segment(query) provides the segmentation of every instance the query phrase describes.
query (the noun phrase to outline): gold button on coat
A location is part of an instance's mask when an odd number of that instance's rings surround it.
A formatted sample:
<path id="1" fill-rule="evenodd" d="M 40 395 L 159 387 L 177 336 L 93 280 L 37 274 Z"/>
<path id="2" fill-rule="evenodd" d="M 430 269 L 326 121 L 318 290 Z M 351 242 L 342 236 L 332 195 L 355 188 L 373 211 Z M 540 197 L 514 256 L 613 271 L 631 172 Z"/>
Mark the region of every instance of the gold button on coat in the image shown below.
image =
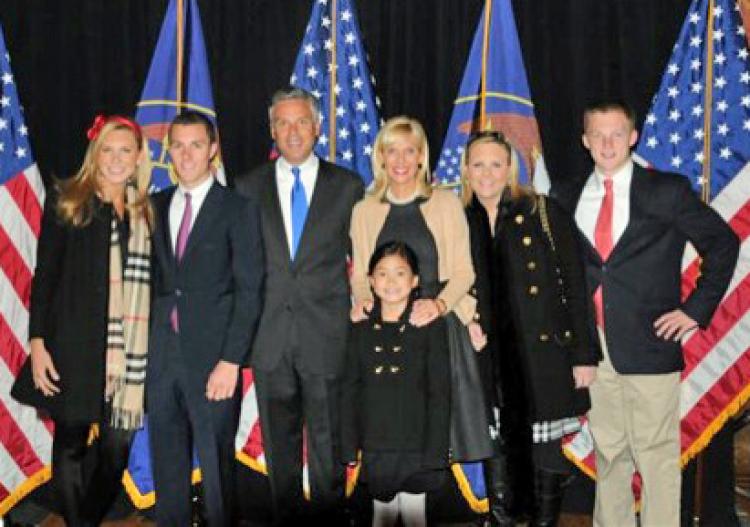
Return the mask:
<path id="1" fill-rule="evenodd" d="M 539 335 L 539 340 L 543 342 L 545 342 L 549 340 L 549 336 L 545 333 L 543 333 Z"/>
<path id="2" fill-rule="evenodd" d="M 384 368 L 382 365 L 379 365 L 374 368 L 374 373 L 376 374 L 380 374 L 382 373 Z"/>
<path id="3" fill-rule="evenodd" d="M 532 295 L 537 295 L 539 290 L 538 287 L 539 286 L 533 285 L 529 287 L 529 294 Z"/>
<path id="4" fill-rule="evenodd" d="M 397 366 L 391 366 L 390 368 L 390 372 L 394 374 L 398 373 L 400 370 L 401 369 Z"/>
<path id="5" fill-rule="evenodd" d="M 535 270 L 536 269 L 536 265 L 535 261 L 529 261 L 527 264 L 527 269 L 531 271 Z"/>
<path id="6" fill-rule="evenodd" d="M 527 236 L 524 236 L 522 240 L 523 245 L 528 247 L 529 246 L 531 245 L 531 237 Z"/>
<path id="7" fill-rule="evenodd" d="M 520 214 L 515 217 L 515 222 L 520 225 L 521 224 L 524 222 L 524 218 L 523 215 Z"/>

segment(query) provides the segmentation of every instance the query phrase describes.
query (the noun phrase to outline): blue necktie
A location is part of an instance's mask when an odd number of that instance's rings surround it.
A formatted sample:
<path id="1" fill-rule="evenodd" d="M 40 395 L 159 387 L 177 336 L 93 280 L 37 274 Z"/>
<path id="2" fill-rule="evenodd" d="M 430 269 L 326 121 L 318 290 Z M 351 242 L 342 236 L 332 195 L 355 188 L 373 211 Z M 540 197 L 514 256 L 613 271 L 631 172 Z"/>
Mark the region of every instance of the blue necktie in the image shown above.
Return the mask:
<path id="1" fill-rule="evenodd" d="M 292 167 L 291 172 L 294 177 L 294 182 L 291 193 L 291 216 L 292 232 L 291 255 L 291 259 L 294 260 L 302 234 L 308 210 L 308 204 L 304 187 L 301 181 L 301 176 L 299 167 Z"/>

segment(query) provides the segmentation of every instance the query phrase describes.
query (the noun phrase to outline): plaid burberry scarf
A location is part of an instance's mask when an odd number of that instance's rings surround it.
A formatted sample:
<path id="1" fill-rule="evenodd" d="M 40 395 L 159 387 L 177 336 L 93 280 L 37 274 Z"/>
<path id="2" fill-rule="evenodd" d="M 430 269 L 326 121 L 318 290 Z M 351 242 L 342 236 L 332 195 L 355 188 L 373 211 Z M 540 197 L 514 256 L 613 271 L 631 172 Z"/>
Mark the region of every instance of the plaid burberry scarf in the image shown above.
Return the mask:
<path id="1" fill-rule="evenodd" d="M 111 229 L 109 280 L 109 294 L 105 397 L 112 404 L 111 425 L 115 428 L 131 430 L 141 426 L 143 419 L 144 384 L 146 371 L 148 344 L 148 326 L 150 295 L 150 261 L 151 243 L 149 230 L 145 218 L 131 215 L 129 220 L 130 232 L 125 269 L 122 269 L 122 258 L 117 220 L 113 217 Z M 136 198 L 136 188 L 129 184 L 126 189 L 126 200 L 132 203 Z"/>

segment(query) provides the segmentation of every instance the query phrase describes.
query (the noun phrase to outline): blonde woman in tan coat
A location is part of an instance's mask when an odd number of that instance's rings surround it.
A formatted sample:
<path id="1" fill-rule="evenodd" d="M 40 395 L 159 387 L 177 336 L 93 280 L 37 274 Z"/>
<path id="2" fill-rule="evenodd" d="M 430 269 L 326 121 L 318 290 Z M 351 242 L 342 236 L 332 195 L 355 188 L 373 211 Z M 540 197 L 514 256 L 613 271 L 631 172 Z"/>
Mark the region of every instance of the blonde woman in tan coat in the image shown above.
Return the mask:
<path id="1" fill-rule="evenodd" d="M 409 117 L 400 116 L 389 119 L 381 129 L 376 139 L 373 152 L 374 185 L 363 200 L 354 207 L 350 229 L 353 255 L 351 283 L 354 300 L 351 317 L 354 322 L 366 319 L 373 304 L 373 297 L 367 277 L 368 261 L 377 247 L 387 242 L 398 241 L 405 243 L 415 251 L 419 262 L 419 290 L 409 321 L 414 326 L 424 326 L 440 316 L 445 316 L 451 361 L 451 427 L 450 458 L 452 462 L 478 461 L 492 455 L 488 418 L 474 351 L 484 348 L 486 338 L 475 318 L 475 299 L 468 294 L 475 277 L 471 258 L 468 226 L 461 202 L 451 191 L 431 187 L 429 180 L 429 154 L 426 134 L 419 122 Z"/>

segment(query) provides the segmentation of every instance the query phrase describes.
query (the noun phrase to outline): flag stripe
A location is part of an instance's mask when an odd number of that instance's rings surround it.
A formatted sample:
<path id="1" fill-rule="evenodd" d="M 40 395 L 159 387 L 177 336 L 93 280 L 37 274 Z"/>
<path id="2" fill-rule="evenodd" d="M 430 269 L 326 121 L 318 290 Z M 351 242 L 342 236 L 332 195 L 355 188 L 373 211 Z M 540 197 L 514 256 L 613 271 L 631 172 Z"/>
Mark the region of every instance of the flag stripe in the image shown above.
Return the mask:
<path id="1" fill-rule="evenodd" d="M 738 303 L 742 303 L 742 317 L 734 323 L 728 331 L 722 335 L 722 346 L 713 346 L 693 369 L 688 376 L 683 377 L 683 385 L 681 395 L 681 413 L 684 417 L 697 403 L 700 398 L 709 391 L 714 384 L 733 364 L 742 358 L 747 348 L 746 344 L 750 336 L 748 332 L 750 325 L 750 314 L 746 311 L 750 303 L 750 277 L 743 282 L 743 287 L 736 290 L 737 296 L 733 299 Z M 730 318 L 722 313 L 726 308 L 726 304 L 722 304 L 719 309 L 718 322 L 711 326 L 708 330 L 699 334 L 711 333 L 715 327 L 722 325 Z M 734 317 L 730 317 L 733 322 Z"/>
<path id="2" fill-rule="evenodd" d="M 13 404 L 6 406 L 6 400 L 0 400 L 0 421 L 4 423 L 3 429 L 0 435 L 0 443 L 14 461 L 18 468 L 26 477 L 30 476 L 38 470 L 43 468 L 43 464 L 26 434 L 20 427 L 11 413 L 11 409 L 18 405 Z"/>
<path id="3" fill-rule="evenodd" d="M 746 240 L 741 247 L 740 257 L 732 282 L 739 280 L 739 282 L 730 284 L 729 293 L 718 307 L 712 319 L 710 326 L 705 330 L 694 333 L 683 345 L 683 351 L 686 361 L 686 367 L 682 374 L 683 379 L 689 377 L 694 369 L 704 360 L 707 353 L 721 342 L 725 335 L 747 311 L 750 306 L 750 279 L 749 275 L 750 269 L 750 240 Z"/>
<path id="4" fill-rule="evenodd" d="M 26 359 L 27 355 L 25 350 L 16 337 L 14 333 L 4 317 L 0 316 L 0 347 L 5 351 L 1 355 L 2 361 L 8 369 L 13 377 L 17 375 Z"/>
<path id="5" fill-rule="evenodd" d="M 24 264 L 29 270 L 33 270 L 35 266 L 36 238 L 36 234 L 25 220 L 23 213 L 18 209 L 17 204 L 6 187 L 6 184 L 0 187 L 0 224 L 6 231 L 8 236 L 12 241 L 21 257 L 23 258 Z"/>
<path id="6" fill-rule="evenodd" d="M 42 212 L 38 192 L 34 188 L 27 176 L 27 172 L 37 171 L 34 165 L 6 183 L 6 187 L 10 195 L 17 205 L 19 211 L 23 214 L 25 222 L 32 230 L 35 236 L 38 237 L 40 230 Z"/>
<path id="7" fill-rule="evenodd" d="M 30 292 L 32 276 L 21 255 L 1 224 L 0 225 L 0 268 L 9 280 L 18 297 L 26 300 L 23 308 L 28 309 L 28 300 L 30 296 Z"/>

